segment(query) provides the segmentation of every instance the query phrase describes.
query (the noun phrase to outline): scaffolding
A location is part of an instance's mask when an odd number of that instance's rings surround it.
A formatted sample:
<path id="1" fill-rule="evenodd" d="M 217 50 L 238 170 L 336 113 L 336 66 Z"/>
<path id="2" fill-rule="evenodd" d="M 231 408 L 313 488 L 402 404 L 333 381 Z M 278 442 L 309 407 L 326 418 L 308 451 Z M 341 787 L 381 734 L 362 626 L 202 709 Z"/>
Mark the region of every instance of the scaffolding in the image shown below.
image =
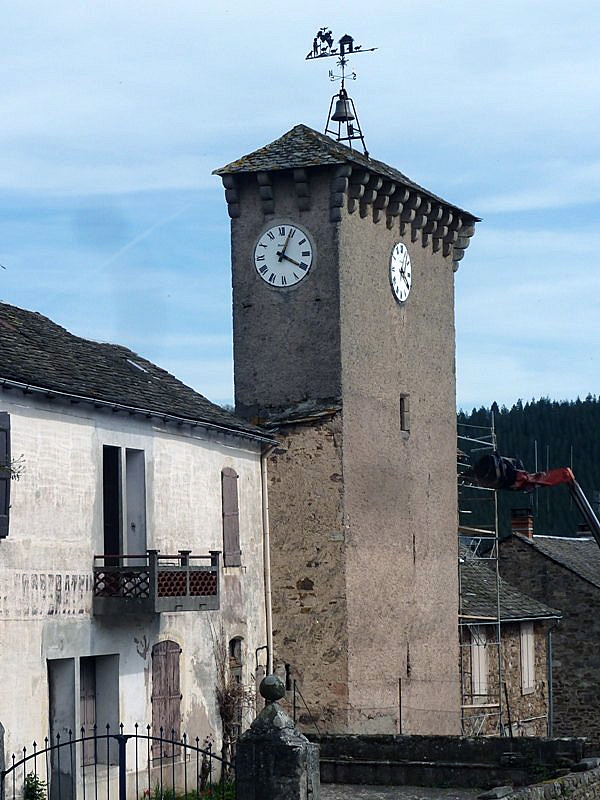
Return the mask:
<path id="1" fill-rule="evenodd" d="M 496 450 L 496 437 L 493 412 L 488 426 L 480 426 L 458 423 L 457 473 L 458 477 L 458 532 L 459 630 L 462 734 L 466 736 L 503 735 L 503 669 L 501 639 L 498 518 L 498 502 L 496 490 L 482 487 L 475 483 L 470 475 L 472 465 L 483 455 Z M 473 574 L 473 569 L 489 569 L 489 579 L 495 592 L 495 608 L 485 610 L 489 613 L 474 612 L 468 596 L 469 574 Z"/>

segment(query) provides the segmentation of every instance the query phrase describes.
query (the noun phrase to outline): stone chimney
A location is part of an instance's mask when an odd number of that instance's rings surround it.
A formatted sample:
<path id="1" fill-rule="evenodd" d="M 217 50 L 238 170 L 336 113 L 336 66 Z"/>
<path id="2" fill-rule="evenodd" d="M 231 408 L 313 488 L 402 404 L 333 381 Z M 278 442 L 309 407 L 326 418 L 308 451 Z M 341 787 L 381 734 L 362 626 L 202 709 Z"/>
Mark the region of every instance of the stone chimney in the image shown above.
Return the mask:
<path id="1" fill-rule="evenodd" d="M 521 535 L 529 539 L 533 539 L 534 533 L 533 514 L 530 508 L 511 508 L 511 523 L 512 533 Z"/>

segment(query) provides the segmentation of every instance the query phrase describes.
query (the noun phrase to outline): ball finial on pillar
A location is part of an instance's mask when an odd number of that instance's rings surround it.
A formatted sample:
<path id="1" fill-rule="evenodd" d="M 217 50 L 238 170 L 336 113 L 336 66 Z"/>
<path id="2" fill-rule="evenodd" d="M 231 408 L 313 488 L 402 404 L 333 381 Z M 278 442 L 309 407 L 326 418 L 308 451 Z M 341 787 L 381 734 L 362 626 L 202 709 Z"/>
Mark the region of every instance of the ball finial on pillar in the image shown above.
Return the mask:
<path id="1" fill-rule="evenodd" d="M 265 676 L 261 682 L 259 688 L 260 693 L 267 703 L 271 703 L 276 702 L 285 696 L 285 686 L 282 680 L 275 674 Z"/>

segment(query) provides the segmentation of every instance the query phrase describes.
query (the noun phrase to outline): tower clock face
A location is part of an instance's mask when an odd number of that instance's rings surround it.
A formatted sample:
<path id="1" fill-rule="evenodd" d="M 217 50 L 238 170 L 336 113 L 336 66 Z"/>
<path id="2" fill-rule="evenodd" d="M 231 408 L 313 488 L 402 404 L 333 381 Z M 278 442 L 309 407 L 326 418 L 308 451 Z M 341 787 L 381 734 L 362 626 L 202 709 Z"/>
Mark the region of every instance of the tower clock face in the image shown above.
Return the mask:
<path id="1" fill-rule="evenodd" d="M 407 300 L 411 287 L 411 263 L 409 253 L 406 245 L 402 242 L 398 242 L 393 246 L 390 258 L 390 268 L 389 272 L 392 291 L 395 298 L 399 303 L 403 303 Z"/>
<path id="2" fill-rule="evenodd" d="M 261 234 L 254 247 L 254 263 L 257 273 L 265 282 L 278 289 L 283 289 L 296 285 L 306 278 L 314 261 L 314 248 L 308 232 L 297 225 L 286 222 L 280 222 L 273 225 Z"/>

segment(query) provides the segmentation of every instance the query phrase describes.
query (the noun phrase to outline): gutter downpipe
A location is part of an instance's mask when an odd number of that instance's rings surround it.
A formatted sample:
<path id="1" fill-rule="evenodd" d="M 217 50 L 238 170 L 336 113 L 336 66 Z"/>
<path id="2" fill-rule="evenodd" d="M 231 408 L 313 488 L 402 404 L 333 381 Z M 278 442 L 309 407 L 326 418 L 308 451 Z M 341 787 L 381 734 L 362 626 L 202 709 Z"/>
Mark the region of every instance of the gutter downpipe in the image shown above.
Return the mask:
<path id="1" fill-rule="evenodd" d="M 548 628 L 547 637 L 547 660 L 548 706 L 548 730 L 547 732 L 548 738 L 553 738 L 553 716 L 554 712 L 553 695 L 553 646 L 552 633 L 555 628 L 558 627 L 560 620 L 556 620 L 555 623 Z"/>
<path id="2" fill-rule="evenodd" d="M 264 581 L 265 601 L 265 610 L 267 645 L 267 675 L 273 674 L 273 634 L 272 611 L 271 569 L 270 560 L 270 532 L 267 473 L 267 458 L 276 445 L 265 446 L 261 454 L 261 488 L 263 540 Z"/>

